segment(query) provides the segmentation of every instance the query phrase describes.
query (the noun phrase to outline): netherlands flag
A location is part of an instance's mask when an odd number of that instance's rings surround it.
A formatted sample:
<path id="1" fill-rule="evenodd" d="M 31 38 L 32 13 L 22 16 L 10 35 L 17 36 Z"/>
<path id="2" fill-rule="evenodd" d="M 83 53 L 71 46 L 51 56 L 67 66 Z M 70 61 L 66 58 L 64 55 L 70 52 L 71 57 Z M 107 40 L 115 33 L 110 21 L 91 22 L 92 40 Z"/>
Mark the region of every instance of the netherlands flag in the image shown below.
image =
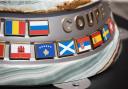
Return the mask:
<path id="1" fill-rule="evenodd" d="M 30 21 L 29 24 L 29 34 L 32 35 L 48 35 L 49 33 L 49 28 L 48 21 Z"/>

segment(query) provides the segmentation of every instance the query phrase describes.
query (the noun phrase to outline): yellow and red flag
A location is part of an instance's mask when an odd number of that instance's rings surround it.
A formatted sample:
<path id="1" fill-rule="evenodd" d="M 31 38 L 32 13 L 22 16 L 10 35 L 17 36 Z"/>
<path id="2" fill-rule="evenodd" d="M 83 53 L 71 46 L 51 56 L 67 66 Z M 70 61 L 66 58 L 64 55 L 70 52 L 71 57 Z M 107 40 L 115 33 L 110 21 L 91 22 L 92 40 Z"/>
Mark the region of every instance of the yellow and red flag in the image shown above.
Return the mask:
<path id="1" fill-rule="evenodd" d="M 95 48 L 99 46 L 103 43 L 102 37 L 100 31 L 98 31 L 96 32 L 91 35 L 93 46 Z"/>

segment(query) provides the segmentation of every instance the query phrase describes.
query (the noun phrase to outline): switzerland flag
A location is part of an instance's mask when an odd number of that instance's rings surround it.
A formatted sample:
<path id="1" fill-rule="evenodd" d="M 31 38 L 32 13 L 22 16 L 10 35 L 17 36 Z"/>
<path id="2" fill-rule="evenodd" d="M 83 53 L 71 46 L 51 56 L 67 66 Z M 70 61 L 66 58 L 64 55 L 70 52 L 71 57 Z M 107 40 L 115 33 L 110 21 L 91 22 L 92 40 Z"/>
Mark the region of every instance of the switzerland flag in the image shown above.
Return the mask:
<path id="1" fill-rule="evenodd" d="M 115 25 L 112 19 L 110 17 L 107 21 L 107 22 L 111 35 L 113 35 L 115 31 Z"/>

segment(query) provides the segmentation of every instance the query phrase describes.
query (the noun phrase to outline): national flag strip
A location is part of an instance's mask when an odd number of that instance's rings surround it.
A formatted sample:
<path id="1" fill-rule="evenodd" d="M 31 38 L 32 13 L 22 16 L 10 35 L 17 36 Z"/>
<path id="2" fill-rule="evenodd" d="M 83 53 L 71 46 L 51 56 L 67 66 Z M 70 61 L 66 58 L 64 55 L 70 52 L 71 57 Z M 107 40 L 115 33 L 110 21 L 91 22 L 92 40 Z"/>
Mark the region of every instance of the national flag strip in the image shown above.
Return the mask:
<path id="1" fill-rule="evenodd" d="M 91 36 L 93 47 L 95 48 L 103 44 L 102 36 L 101 35 L 100 31 L 96 31 L 98 32 L 93 33 Z"/>
<path id="2" fill-rule="evenodd" d="M 25 34 L 26 26 L 26 22 L 25 21 L 11 20 L 6 20 L 5 23 L 5 35 L 14 36 L 24 36 Z"/>
<path id="3" fill-rule="evenodd" d="M 0 58 L 4 58 L 5 46 L 5 44 L 4 43 L 0 43 Z"/>
<path id="4" fill-rule="evenodd" d="M 78 54 L 92 49 L 91 43 L 95 49 L 96 48 L 103 44 L 103 40 L 105 42 L 109 39 L 110 39 L 111 35 L 115 31 L 115 27 L 113 22 L 111 18 L 109 18 L 107 22 L 108 23 L 104 25 L 103 29 L 100 30 L 102 31 L 98 31 L 94 33 L 89 37 L 87 36 L 76 39 L 76 45 L 74 41 L 74 40 L 59 41 L 57 42 L 57 46 L 58 56 L 61 57 L 73 55 L 76 53 L 76 49 Z M 11 20 L 6 20 L 5 23 L 5 35 L 16 36 L 24 36 L 25 34 L 26 27 L 26 23 L 25 21 Z M 30 45 L 26 44 L 11 44 L 10 49 L 10 58 L 13 59 L 30 59 L 31 57 Z M 40 44 L 35 44 L 35 51 L 36 57 L 37 59 L 41 59 L 54 58 L 55 56 L 55 50 L 54 43 L 44 43 Z M 48 35 L 49 33 L 49 25 L 48 21 L 29 21 L 29 34 L 32 35 Z M 4 49 L 5 47 L 4 43 L 0 43 L 0 58 L 3 58 L 4 56 Z M 97 19 L 98 21 L 98 17 L 97 15 Z M 92 38 L 90 40 L 90 37 Z M 102 38 L 103 36 L 103 39 Z"/>
<path id="5" fill-rule="evenodd" d="M 31 58 L 31 54 L 30 45 L 28 44 L 11 44 L 10 48 L 11 46 L 10 51 L 10 59 L 30 59 Z"/>
<path id="6" fill-rule="evenodd" d="M 49 33 L 49 25 L 48 21 L 29 21 L 29 35 L 33 36 L 33 35 L 37 36 L 35 35 L 48 35 Z"/>
<path id="7" fill-rule="evenodd" d="M 90 39 L 88 36 L 84 36 L 86 37 L 79 38 L 76 40 L 77 48 L 77 52 L 79 53 L 90 50 L 92 49 Z"/>
<path id="8" fill-rule="evenodd" d="M 115 25 L 112 19 L 110 18 L 108 18 L 107 22 L 110 32 L 111 35 L 113 35 L 115 31 Z"/>
<path id="9" fill-rule="evenodd" d="M 42 44 L 35 44 L 35 48 L 36 58 L 39 59 L 52 58 L 54 58 L 55 54 L 55 52 L 54 43 L 46 43 Z"/>
<path id="10" fill-rule="evenodd" d="M 105 43 L 108 39 L 110 39 L 111 35 L 110 34 L 109 29 L 107 24 L 105 24 L 101 31 L 102 32 L 102 36 Z"/>
<path id="11" fill-rule="evenodd" d="M 65 41 L 59 41 L 57 45 L 58 47 L 57 51 L 58 49 L 58 55 L 59 57 L 68 56 L 72 55 L 76 53 L 75 48 L 75 44 L 73 40 L 69 40 Z"/>

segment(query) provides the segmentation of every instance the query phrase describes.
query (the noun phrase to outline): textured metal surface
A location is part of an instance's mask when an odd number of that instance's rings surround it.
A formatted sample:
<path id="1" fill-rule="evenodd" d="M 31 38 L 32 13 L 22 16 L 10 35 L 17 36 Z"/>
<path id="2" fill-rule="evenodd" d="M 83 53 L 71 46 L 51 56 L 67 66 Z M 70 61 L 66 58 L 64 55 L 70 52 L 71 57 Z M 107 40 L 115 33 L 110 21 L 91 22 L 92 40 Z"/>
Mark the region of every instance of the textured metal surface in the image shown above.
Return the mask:
<path id="1" fill-rule="evenodd" d="M 26 27 L 26 33 L 25 37 L 9 36 L 2 36 L 1 35 L 0 40 L 12 42 L 40 42 L 61 40 L 65 40 L 70 39 L 75 37 L 76 38 L 81 37 L 87 35 L 89 35 L 97 30 L 98 30 L 98 28 L 102 27 L 105 22 L 110 15 L 110 10 L 107 5 L 108 4 L 104 4 L 98 3 L 92 7 L 91 6 L 87 8 L 88 7 L 84 8 L 80 8 L 82 9 L 75 11 L 77 10 L 73 11 L 66 12 L 63 14 L 64 13 L 59 13 L 55 15 L 55 14 L 44 15 L 42 14 L 43 15 L 36 14 L 38 15 L 24 14 L 4 13 L 0 13 L 0 18 L 8 19 L 21 20 L 48 20 L 49 22 L 49 26 L 50 28 L 49 27 L 50 34 L 47 36 L 43 36 L 29 37 L 28 32 L 28 27 Z M 94 25 L 93 27 L 89 27 L 87 24 L 86 14 L 87 14 L 91 11 L 92 11 L 96 8 L 101 7 L 99 6 L 103 6 L 105 9 L 106 14 L 105 19 L 101 19 L 98 25 L 97 26 L 95 18 L 94 20 Z M 73 24 L 72 28 L 73 30 L 72 32 L 67 34 L 67 33 L 64 32 L 62 24 L 62 20 L 66 18 L 69 18 L 73 20 Z M 85 20 L 85 26 L 83 30 L 78 30 L 76 27 L 75 21 L 74 21 L 76 16 L 83 16 Z M 4 25 L 2 22 L 2 28 L 1 28 L 3 35 L 4 33 L 3 28 L 4 30 Z"/>
<path id="2" fill-rule="evenodd" d="M 29 37 L 28 34 L 28 30 L 26 30 L 26 34 L 25 37 L 6 36 L 2 35 L 1 34 L 0 40 L 3 41 L 13 43 L 24 43 L 24 42 L 29 44 L 32 42 L 39 42 L 56 41 L 67 40 L 69 39 L 82 37 L 86 35 L 89 35 L 98 30 L 105 24 L 107 20 L 110 15 L 111 14 L 110 9 L 107 5 L 107 3 L 94 3 L 93 6 L 91 4 L 90 7 L 84 7 L 77 10 L 72 11 L 68 11 L 64 13 L 62 12 L 58 12 L 60 13 L 54 14 L 55 13 L 40 15 L 42 14 L 24 14 L 6 13 L 0 13 L 0 17 L 6 19 L 10 19 L 27 20 L 47 20 L 49 21 L 50 33 L 48 36 L 39 36 Z M 81 58 L 85 58 L 96 53 L 101 50 L 109 44 L 113 38 L 114 35 L 113 35 L 110 40 L 103 44 L 102 46 L 88 52 L 87 52 L 80 54 L 76 54 L 73 56 L 60 58 L 56 57 L 53 59 L 40 60 L 36 61 L 35 57 L 34 46 L 32 43 L 31 48 L 31 52 L 32 56 L 30 60 L 28 61 L 19 60 L 15 60 L 11 61 L 9 59 L 9 44 L 6 45 L 5 56 L 4 60 L 2 60 L 2 63 L 13 63 L 11 64 L 19 63 L 20 65 L 20 61 L 22 61 L 22 64 L 39 64 L 43 62 L 44 63 L 57 63 L 69 61 L 76 60 L 78 59 L 79 61 Z M 105 12 L 105 18 L 100 20 L 100 21 L 98 25 L 94 16 L 94 26 L 90 27 L 87 24 L 88 21 L 87 20 L 86 16 L 90 11 L 94 12 L 94 10 L 101 7 L 101 6 L 104 8 Z M 67 18 L 72 19 L 72 32 L 68 33 L 66 33 L 63 29 L 63 21 L 66 17 L 67 20 Z M 77 26 L 76 28 L 75 20 L 76 16 L 83 16 L 85 21 L 85 26 L 83 30 L 78 30 Z M 1 28 L 3 34 L 4 32 L 4 24 L 2 21 L 2 26 Z M 26 28 L 28 28 L 27 26 Z"/>
<path id="3" fill-rule="evenodd" d="M 82 79 L 95 75 L 99 71 L 104 68 L 104 67 L 111 59 L 113 55 L 113 54 L 117 48 L 119 37 L 119 32 L 117 28 L 116 27 L 115 33 L 111 38 L 110 40 L 109 40 L 100 47 L 96 48 L 95 50 L 91 50 L 88 52 L 83 53 L 78 55 L 76 53 L 74 56 L 61 58 L 50 59 L 35 61 L 34 49 L 33 45 L 31 45 L 32 57 L 29 61 L 18 61 L 20 60 L 15 61 L 9 60 L 9 44 L 6 45 L 5 59 L 0 61 L 0 85 L 31 85 L 48 84 L 65 83 L 77 80 Z M 100 22 L 97 26 L 96 22 L 95 22 L 93 27 L 88 27 L 85 13 L 86 15 L 91 9 L 91 11 L 95 9 L 95 7 L 102 5 L 102 4 L 103 3 L 96 3 L 91 6 L 85 8 L 87 9 L 82 8 L 81 10 L 75 11 L 68 12 L 70 13 L 65 12 L 65 14 L 60 13 L 55 15 L 51 14 L 47 15 L 24 15 L 26 16 L 19 14 L 13 14 L 11 13 L 5 14 L 0 13 L 1 17 L 5 15 L 5 18 L 13 18 L 20 19 L 19 17 L 23 17 L 21 19 L 34 20 L 43 19 L 47 20 L 48 19 L 51 25 L 50 26 L 50 35 L 46 36 L 36 37 L 29 37 L 27 33 L 24 39 L 24 37 L 9 37 L 1 36 L 0 39 L 4 41 L 10 41 L 10 43 L 21 42 L 28 42 L 26 43 L 35 42 L 53 41 L 58 40 L 67 40 L 72 38 L 73 37 L 77 38 L 82 36 L 89 35 L 97 30 L 104 25 L 111 12 L 107 5 L 108 4 L 103 4 L 104 9 L 105 7 L 105 16 L 104 20 L 100 20 Z M 67 17 L 73 19 L 74 22 L 74 18 L 79 15 L 83 15 L 85 19 L 85 29 L 81 30 L 76 29 L 76 25 L 74 24 L 73 26 L 74 30 L 70 33 L 65 33 L 62 28 L 62 18 L 66 18 Z M 78 84 L 77 83 L 73 84 L 73 85 L 77 86 Z M 56 34 L 59 33 L 58 35 Z"/>
<path id="4" fill-rule="evenodd" d="M 66 83 L 58 84 L 53 85 L 55 86 L 62 89 L 86 89 L 91 85 L 91 81 L 88 79 L 84 79 L 76 81 Z"/>
<path id="5" fill-rule="evenodd" d="M 47 84 L 54 84 L 58 83 L 69 82 L 77 80 L 86 78 L 92 76 L 93 76 L 105 66 L 110 60 L 113 55 L 113 54 L 117 48 L 118 42 L 119 32 L 117 28 L 115 32 L 114 38 L 105 48 L 100 51 L 97 52 L 97 53 L 87 57 L 88 58 L 83 57 L 78 60 L 71 61 L 60 63 L 50 63 L 45 64 L 44 62 L 39 62 L 41 63 L 34 62 L 33 64 L 27 61 L 26 62 L 24 61 L 20 62 L 10 61 L 13 63 L 2 61 L 0 63 L 1 63 L 0 68 L 0 85 L 30 85 Z"/>

